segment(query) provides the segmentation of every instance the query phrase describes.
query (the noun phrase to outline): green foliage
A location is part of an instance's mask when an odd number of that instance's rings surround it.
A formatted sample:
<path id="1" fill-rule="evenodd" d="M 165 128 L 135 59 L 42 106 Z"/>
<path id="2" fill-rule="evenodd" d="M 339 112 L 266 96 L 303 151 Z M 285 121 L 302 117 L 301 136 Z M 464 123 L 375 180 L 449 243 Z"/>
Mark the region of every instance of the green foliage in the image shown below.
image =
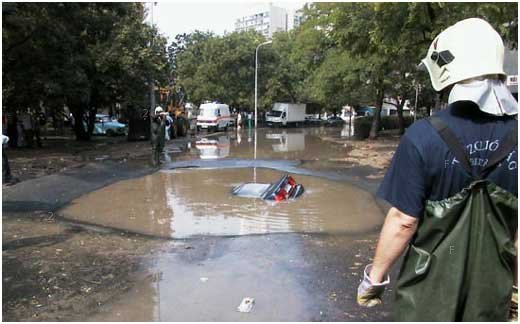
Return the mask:
<path id="1" fill-rule="evenodd" d="M 5 87 L 3 93 L 3 106 L 8 110 L 24 109 L 28 107 L 36 108 L 42 104 L 51 110 L 58 112 L 67 104 L 77 121 L 75 130 L 78 138 L 88 140 L 92 131 L 95 113 L 99 108 L 114 107 L 117 102 L 125 106 L 129 104 L 142 105 L 147 96 L 147 84 L 152 76 L 160 82 L 166 79 L 167 58 L 164 37 L 158 35 L 156 30 L 144 24 L 145 12 L 142 3 L 11 3 L 3 9 L 3 79 Z M 85 121 L 87 128 L 85 129 L 81 121 Z M 153 36 L 153 44 L 149 43 Z"/>
<path id="2" fill-rule="evenodd" d="M 178 39 L 170 48 L 183 48 L 175 55 L 176 73 L 176 83 L 186 91 L 190 100 L 198 105 L 206 100 L 216 100 L 229 104 L 234 107 L 249 108 L 253 107 L 254 93 L 254 79 L 255 49 L 258 44 L 264 40 L 261 35 L 251 32 L 233 33 L 223 37 L 215 36 L 210 33 L 195 32 L 186 37 L 187 41 L 180 43 Z"/>
<path id="3" fill-rule="evenodd" d="M 418 76 L 416 66 L 420 61 L 434 37 L 442 30 L 460 20 L 471 17 L 482 17 L 490 22 L 512 46 L 516 46 L 517 29 L 517 3 L 384 3 L 316 3 L 312 10 L 315 26 L 328 31 L 337 44 L 350 58 L 349 62 L 357 67 L 352 69 L 344 69 L 344 74 L 352 74 L 347 79 L 359 81 L 350 85 L 350 91 L 358 94 L 358 98 L 369 97 L 378 109 L 372 125 L 371 137 L 376 137 L 380 121 L 380 111 L 384 96 L 407 98 L 412 97 L 415 83 L 429 84 L 422 76 Z M 425 90 L 422 96 L 433 98 L 433 90 Z M 336 56 L 326 56 L 332 61 L 330 65 L 339 64 Z M 323 72 L 329 76 L 334 76 L 336 71 L 329 69 Z M 334 83 L 337 87 L 337 80 L 326 86 L 332 92 Z M 346 95 L 347 98 L 355 99 L 357 97 Z M 328 68 L 326 61 L 322 66 Z"/>
<path id="4" fill-rule="evenodd" d="M 354 136 L 359 139 L 365 139 L 369 137 L 374 118 L 373 116 L 368 116 L 364 117 L 359 117 L 355 119 L 354 130 Z M 380 122 L 378 131 L 383 130 L 392 130 L 399 129 L 400 125 L 397 116 L 385 116 L 381 118 L 381 122 Z M 406 128 L 410 126 L 413 122 L 413 116 L 404 116 L 404 127 Z"/>
<path id="5" fill-rule="evenodd" d="M 57 112 L 66 104 L 80 120 L 88 111 L 90 115 L 87 130 L 77 129 L 78 138 L 88 138 L 92 125 L 92 118 L 98 108 L 113 107 L 117 102 L 123 106 L 146 107 L 150 80 L 173 93 L 175 103 L 191 101 L 198 105 L 206 100 L 218 100 L 240 109 L 253 109 L 254 102 L 255 48 L 266 39 L 256 32 L 233 33 L 221 36 L 199 31 L 179 35 L 168 45 L 165 38 L 143 22 L 146 14 L 143 3 L 5 3 L 3 7 L 3 107 L 8 110 L 37 106 L 41 103 Z M 320 2 L 304 5 L 305 22 L 294 31 L 274 33 L 272 44 L 261 47 L 259 53 L 258 96 L 260 110 L 269 109 L 274 102 L 307 102 L 308 112 L 337 112 L 346 104 L 353 106 L 373 105 L 380 109 L 385 97 L 415 99 L 415 84 L 423 85 L 418 106 L 434 107 L 436 95 L 430 87 L 427 73 L 417 72 L 416 68 L 434 37 L 445 28 L 464 18 L 482 17 L 492 24 L 511 47 L 517 47 L 518 3 L 457 3 L 399 2 L 367 3 Z M 377 136 L 377 131 L 388 123 L 378 112 L 373 120 L 371 137 Z"/>

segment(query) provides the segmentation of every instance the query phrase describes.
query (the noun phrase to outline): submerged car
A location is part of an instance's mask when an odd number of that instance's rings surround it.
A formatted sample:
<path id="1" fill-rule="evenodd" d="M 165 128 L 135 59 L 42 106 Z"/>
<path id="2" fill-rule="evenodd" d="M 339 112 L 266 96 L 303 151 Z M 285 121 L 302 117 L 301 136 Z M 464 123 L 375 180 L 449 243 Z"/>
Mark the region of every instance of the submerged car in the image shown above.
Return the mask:
<path id="1" fill-rule="evenodd" d="M 300 184 L 297 184 L 295 180 L 289 175 L 285 175 L 279 180 L 271 184 L 251 183 L 244 183 L 232 189 L 232 194 L 240 197 L 257 198 L 278 202 L 279 201 L 290 199 L 294 199 L 302 195 L 304 191 L 304 187 Z"/>
<path id="2" fill-rule="evenodd" d="M 101 114 L 96 114 L 96 119 L 93 132 L 94 135 L 105 135 L 112 136 L 123 135 L 127 135 L 128 126 L 122 123 L 121 123 L 114 119 L 110 119 L 109 115 Z"/>

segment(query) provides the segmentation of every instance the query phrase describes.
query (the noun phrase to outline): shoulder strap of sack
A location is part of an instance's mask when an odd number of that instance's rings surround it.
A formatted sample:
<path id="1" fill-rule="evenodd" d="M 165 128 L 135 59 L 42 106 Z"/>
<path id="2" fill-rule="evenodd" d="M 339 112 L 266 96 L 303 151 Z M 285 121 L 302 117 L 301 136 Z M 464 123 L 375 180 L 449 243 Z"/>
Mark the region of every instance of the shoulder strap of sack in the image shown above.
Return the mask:
<path id="1" fill-rule="evenodd" d="M 487 164 L 481 173 L 482 177 L 483 178 L 488 176 L 498 164 L 510 154 L 512 150 L 516 147 L 518 138 L 518 125 L 516 120 L 514 125 L 510 132 L 503 142 L 502 142 L 497 150 L 493 152 Z"/>
<path id="2" fill-rule="evenodd" d="M 473 170 L 469 162 L 469 159 L 464 148 L 460 143 L 454 133 L 449 129 L 447 125 L 440 117 L 436 116 L 431 116 L 428 120 L 430 123 L 436 130 L 447 145 L 452 153 L 456 158 L 465 171 L 469 174 L 474 178 L 478 179 L 480 177 L 474 174 L 473 175 Z"/>

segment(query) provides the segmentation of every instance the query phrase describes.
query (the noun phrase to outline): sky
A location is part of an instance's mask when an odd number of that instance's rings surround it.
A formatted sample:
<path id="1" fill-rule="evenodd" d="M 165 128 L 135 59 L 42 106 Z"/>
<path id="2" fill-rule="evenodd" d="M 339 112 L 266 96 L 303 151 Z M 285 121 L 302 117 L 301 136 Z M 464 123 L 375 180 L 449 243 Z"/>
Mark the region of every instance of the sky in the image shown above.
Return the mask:
<path id="1" fill-rule="evenodd" d="M 172 41 L 177 34 L 194 32 L 194 30 L 211 31 L 218 35 L 224 35 L 224 31 L 231 32 L 234 30 L 234 23 L 238 18 L 267 10 L 270 2 L 253 1 L 212 1 L 208 0 L 204 1 L 197 0 L 193 1 L 178 1 L 158 1 L 154 7 L 153 12 L 153 21 L 162 33 Z M 302 7 L 306 2 L 294 0 L 288 1 L 271 2 L 275 6 L 283 8 L 288 11 L 288 19 L 292 19 L 292 15 L 293 11 Z M 145 5 L 149 9 L 152 3 L 148 1 Z"/>

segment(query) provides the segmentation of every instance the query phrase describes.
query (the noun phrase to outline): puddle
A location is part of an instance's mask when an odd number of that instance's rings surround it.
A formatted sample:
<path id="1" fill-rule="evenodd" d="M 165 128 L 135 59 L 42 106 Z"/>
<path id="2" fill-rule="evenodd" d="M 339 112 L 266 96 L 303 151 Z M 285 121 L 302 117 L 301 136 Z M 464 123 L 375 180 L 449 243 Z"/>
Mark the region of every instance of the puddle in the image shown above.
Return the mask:
<path id="1" fill-rule="evenodd" d="M 199 245 L 194 249 L 159 255 L 153 265 L 148 268 L 125 295 L 112 304 L 108 304 L 88 321 L 170 321 L 193 322 L 204 321 L 231 322 L 254 321 L 258 322 L 271 321 L 310 321 L 316 297 L 305 289 L 308 283 L 299 279 L 301 269 L 296 270 L 303 261 L 295 260 L 302 250 L 296 240 L 267 240 L 263 237 L 247 237 L 243 239 L 214 243 L 218 246 L 208 250 L 200 251 L 203 247 Z M 254 297 L 255 303 L 250 313 L 241 313 L 236 310 L 243 298 L 248 296 Z M 226 253 L 216 252 L 222 250 Z"/>
<path id="2" fill-rule="evenodd" d="M 119 182 L 78 198 L 58 213 L 66 218 L 154 236 L 174 238 L 183 238 L 200 235 L 238 235 L 293 232 L 363 233 L 371 230 L 382 222 L 383 215 L 370 194 L 350 185 L 311 176 L 295 175 L 295 179 L 305 187 L 305 193 L 297 200 L 274 203 L 261 200 L 237 197 L 230 194 L 232 187 L 244 182 L 253 182 L 255 176 L 258 183 L 270 183 L 280 178 L 283 173 L 267 169 L 257 168 L 243 168 L 239 169 L 201 169 L 193 170 L 187 169 L 156 173 L 140 178 Z"/>
<path id="3" fill-rule="evenodd" d="M 348 153 L 349 148 L 324 142 L 319 136 L 355 139 L 348 134 L 348 124 L 343 127 L 301 128 L 286 129 L 278 128 L 261 128 L 257 130 L 255 139 L 255 131 L 251 129 L 243 129 L 217 133 L 200 133 L 197 138 L 186 147 L 187 154 L 184 158 L 191 159 L 195 158 L 204 160 L 211 159 L 242 158 L 249 158 L 260 157 L 264 159 L 309 160 L 315 160 L 344 157 Z"/>

